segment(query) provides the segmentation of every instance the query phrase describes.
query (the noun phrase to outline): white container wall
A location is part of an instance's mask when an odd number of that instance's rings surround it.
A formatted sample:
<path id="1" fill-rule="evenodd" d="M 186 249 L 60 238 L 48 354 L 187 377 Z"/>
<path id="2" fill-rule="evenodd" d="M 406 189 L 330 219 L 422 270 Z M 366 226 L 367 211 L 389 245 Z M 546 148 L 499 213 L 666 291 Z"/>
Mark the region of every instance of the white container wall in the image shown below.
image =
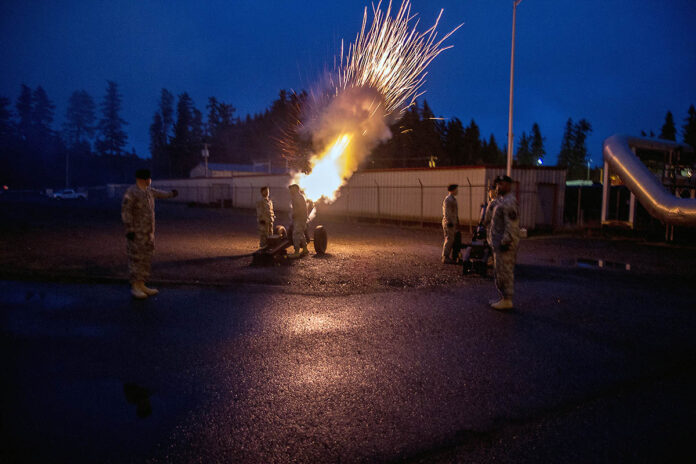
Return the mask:
<path id="1" fill-rule="evenodd" d="M 356 172 L 340 191 L 337 200 L 331 204 L 319 204 L 318 209 L 320 214 L 346 217 L 358 217 L 388 220 L 439 223 L 442 217 L 442 202 L 447 193 L 447 186 L 454 183 L 459 185 L 458 205 L 461 225 L 475 224 L 479 221 L 480 206 L 486 199 L 486 190 L 496 176 L 505 174 L 504 167 L 466 167 L 378 170 Z M 288 188 L 291 179 L 289 175 L 259 174 L 224 178 L 210 178 L 159 180 L 152 182 L 156 188 L 167 189 L 177 188 L 180 194 L 174 201 L 189 203 L 216 203 L 230 207 L 253 209 L 260 198 L 260 187 L 269 185 L 275 209 L 282 212 L 288 211 L 290 202 Z M 530 168 L 513 168 L 512 178 L 515 182 L 513 189 L 519 201 L 521 226 L 530 229 L 541 228 L 556 228 L 562 225 L 565 192 L 565 170 L 554 168 Z M 107 190 L 114 196 L 121 196 L 128 186 L 110 185 Z"/>

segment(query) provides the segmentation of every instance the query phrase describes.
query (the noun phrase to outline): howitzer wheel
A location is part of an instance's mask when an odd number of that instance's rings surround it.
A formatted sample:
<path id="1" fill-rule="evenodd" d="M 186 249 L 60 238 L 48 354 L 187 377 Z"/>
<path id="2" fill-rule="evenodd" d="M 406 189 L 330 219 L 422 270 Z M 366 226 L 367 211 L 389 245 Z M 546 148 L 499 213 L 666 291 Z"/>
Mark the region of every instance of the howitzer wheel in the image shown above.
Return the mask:
<path id="1" fill-rule="evenodd" d="M 322 255 L 326 252 L 328 239 L 326 231 L 322 225 L 320 225 L 314 228 L 314 249 L 317 254 Z"/>

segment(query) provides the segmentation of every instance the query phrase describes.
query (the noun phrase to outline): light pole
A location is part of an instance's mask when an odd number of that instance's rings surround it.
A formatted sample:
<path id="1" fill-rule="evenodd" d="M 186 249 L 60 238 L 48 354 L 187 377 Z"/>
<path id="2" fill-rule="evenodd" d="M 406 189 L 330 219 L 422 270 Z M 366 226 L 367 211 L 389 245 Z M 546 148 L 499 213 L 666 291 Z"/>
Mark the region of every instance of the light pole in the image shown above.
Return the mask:
<path id="1" fill-rule="evenodd" d="M 513 10 L 512 33 L 511 55 L 510 72 L 509 112 L 508 130 L 507 153 L 507 168 L 506 172 L 508 176 L 511 176 L 512 167 L 513 139 L 513 93 L 514 71 L 515 36 L 516 14 L 516 9 L 522 0 L 513 0 Z"/>
<path id="2" fill-rule="evenodd" d="M 205 176 L 207 179 L 208 175 L 208 160 L 209 156 L 208 145 L 209 144 L 205 143 L 201 153 L 204 160 L 205 168 Z"/>

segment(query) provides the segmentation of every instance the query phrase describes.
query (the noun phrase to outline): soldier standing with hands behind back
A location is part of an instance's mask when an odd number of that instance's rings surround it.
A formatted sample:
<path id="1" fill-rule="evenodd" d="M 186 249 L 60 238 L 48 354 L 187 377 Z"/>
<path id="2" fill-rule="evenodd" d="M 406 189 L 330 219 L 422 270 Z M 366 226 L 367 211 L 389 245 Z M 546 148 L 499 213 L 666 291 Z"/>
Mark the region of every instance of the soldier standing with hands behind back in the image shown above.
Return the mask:
<path id="1" fill-rule="evenodd" d="M 449 193 L 445 198 L 442 205 L 443 213 L 442 227 L 443 227 L 444 240 L 442 254 L 442 262 L 448 264 L 452 264 L 456 263 L 456 257 L 452 257 L 452 251 L 455 239 L 455 235 L 459 224 L 458 217 L 458 207 L 456 197 L 458 193 L 458 184 L 452 184 L 447 187 Z"/>
<path id="2" fill-rule="evenodd" d="M 138 169 L 135 174 L 136 184 L 128 188 L 123 198 L 121 212 L 122 221 L 126 231 L 128 263 L 132 296 L 140 300 L 159 293 L 157 289 L 146 287 L 145 282 L 150 278 L 151 262 L 154 250 L 155 214 L 154 208 L 156 199 L 177 197 L 178 193 L 177 189 L 170 192 L 158 190 L 151 187 L 151 175 L 149 169 Z"/>
<path id="3" fill-rule="evenodd" d="M 500 300 L 490 302 L 491 308 L 499 310 L 513 309 L 514 283 L 514 270 L 519 240 L 519 228 L 518 205 L 515 196 L 511 191 L 513 179 L 505 175 L 496 178 L 498 197 L 492 215 L 490 230 L 490 244 L 493 249 L 495 281 L 496 286 L 501 296 Z"/>

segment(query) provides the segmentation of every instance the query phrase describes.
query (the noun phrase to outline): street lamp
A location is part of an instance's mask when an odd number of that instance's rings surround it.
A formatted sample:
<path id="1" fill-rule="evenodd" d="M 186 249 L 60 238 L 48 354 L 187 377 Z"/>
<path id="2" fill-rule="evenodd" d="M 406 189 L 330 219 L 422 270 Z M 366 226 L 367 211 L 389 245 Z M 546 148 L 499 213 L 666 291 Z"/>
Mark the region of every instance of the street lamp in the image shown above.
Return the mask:
<path id="1" fill-rule="evenodd" d="M 205 143 L 201 153 L 204 160 L 205 168 L 205 176 L 207 179 L 208 175 L 208 160 L 209 156 L 208 145 L 209 144 Z"/>
<path id="2" fill-rule="evenodd" d="M 512 129 L 513 125 L 512 119 L 513 115 L 513 92 L 514 70 L 515 37 L 516 13 L 516 8 L 523 0 L 513 0 L 513 11 L 512 34 L 511 54 L 510 73 L 509 111 L 508 131 L 507 154 L 507 175 L 511 177 L 512 165 L 513 141 L 513 133 Z"/>

